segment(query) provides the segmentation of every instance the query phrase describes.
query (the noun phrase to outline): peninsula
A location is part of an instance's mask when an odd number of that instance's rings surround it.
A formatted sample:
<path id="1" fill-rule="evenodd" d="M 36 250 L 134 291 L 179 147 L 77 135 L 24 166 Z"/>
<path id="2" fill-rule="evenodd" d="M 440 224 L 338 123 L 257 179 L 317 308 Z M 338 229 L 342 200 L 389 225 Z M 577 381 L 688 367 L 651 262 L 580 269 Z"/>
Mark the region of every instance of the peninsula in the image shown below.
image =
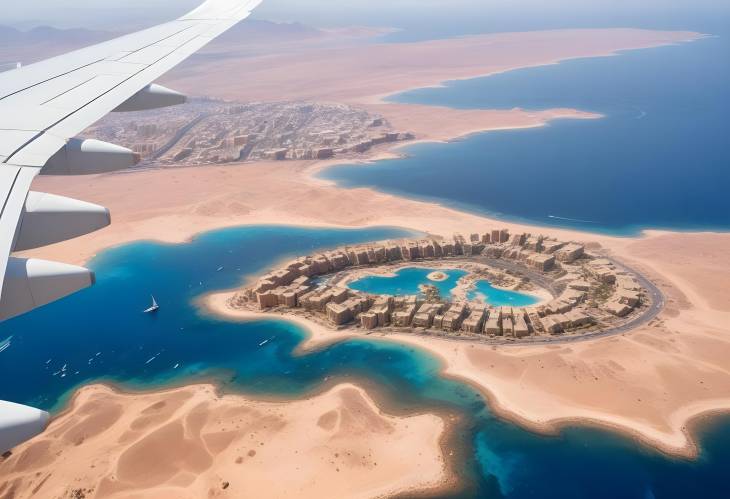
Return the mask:
<path id="1" fill-rule="evenodd" d="M 547 343 L 623 333 L 652 320 L 660 312 L 664 302 L 663 295 L 647 280 L 614 261 L 585 252 L 585 246 L 522 233 L 510 235 L 507 229 L 497 229 L 483 234 L 471 234 L 468 239 L 458 234 L 451 239 L 439 238 L 378 243 L 341 249 L 299 258 L 262 277 L 252 286 L 233 296 L 228 305 L 243 309 L 279 310 L 327 323 L 334 328 L 346 327 L 354 322 L 363 330 L 416 331 L 462 338 L 474 341 Z M 412 264 L 402 262 L 419 262 L 423 265 L 435 265 L 467 272 L 448 296 L 441 296 L 439 289 L 428 283 L 421 284 L 418 295 L 378 294 L 355 291 L 350 284 L 361 274 L 379 270 L 389 272 Z M 528 307 L 490 302 L 489 298 L 474 291 L 487 278 L 513 290 L 536 290 L 545 303 Z M 434 270 L 435 278 L 443 280 L 444 273 Z"/>
<path id="2" fill-rule="evenodd" d="M 666 452 L 687 457 L 697 453 L 691 424 L 701 415 L 730 409 L 730 301 L 724 284 L 730 280 L 729 234 L 646 231 L 641 237 L 621 238 L 510 223 L 424 201 L 405 199 L 370 189 L 343 189 L 312 175 L 352 154 L 365 164 L 384 156 L 400 155 L 395 141 L 362 151 L 343 151 L 344 156 L 298 158 L 289 151 L 323 149 L 333 137 L 323 134 L 296 145 L 304 137 L 280 137 L 280 128 L 260 136 L 265 137 L 260 153 L 241 162 L 240 154 L 250 141 L 259 139 L 227 127 L 219 142 L 192 146 L 176 161 L 173 155 L 163 169 L 94 176 L 72 183 L 52 176 L 38 180 L 42 190 L 105 203 L 114 213 L 115 223 L 110 228 L 80 239 L 32 252 L 34 256 L 53 255 L 66 261 L 86 261 L 105 248 L 143 239 L 182 242 L 205 230 L 255 223 L 330 227 L 398 226 L 427 233 L 422 254 L 422 242 L 404 243 L 416 256 L 385 261 L 366 248 L 367 267 L 344 251 L 348 270 L 318 272 L 321 277 L 349 271 L 396 271 L 414 263 L 445 272 L 452 267 L 513 287 L 531 275 L 529 290 L 546 292 L 542 312 L 496 311 L 496 329 L 483 329 L 496 309 L 466 305 L 460 319 L 467 319 L 477 310 L 477 320 L 464 331 L 465 320 L 456 331 L 443 328 L 455 300 L 421 312 L 425 314 L 427 328 L 411 323 L 425 303 L 396 303 L 378 297 L 339 331 L 334 326 L 348 316 L 290 306 L 291 291 L 276 291 L 298 279 L 253 293 L 255 283 L 245 283 L 249 293 L 236 291 L 207 297 L 207 308 L 231 319 L 251 320 L 272 315 L 259 307 L 285 313 L 285 317 L 307 327 L 312 335 L 301 348 L 306 350 L 351 337 L 355 328 L 370 339 L 400 342 L 429 351 L 441 359 L 443 374 L 469 382 L 490 398 L 491 404 L 500 414 L 539 431 L 553 431 L 566 423 L 597 424 L 622 431 Z M 347 48 L 333 48 L 324 42 L 273 45 L 265 54 L 247 52 L 244 42 L 228 42 L 213 47 L 205 57 L 205 86 L 211 95 L 237 106 L 243 101 L 327 102 L 322 112 L 330 112 L 332 102 L 356 111 L 360 126 L 355 137 L 382 116 L 384 132 L 410 134 L 414 140 L 451 140 L 480 131 L 542 126 L 554 118 L 600 118 L 593 113 L 561 108 L 545 110 L 456 110 L 384 102 L 383 97 L 406 89 L 580 57 L 606 56 L 618 51 L 691 41 L 702 36 L 696 33 L 617 29 L 509 33 L 405 44 L 396 52 L 387 44 L 349 44 Z M 443 423 L 433 416 L 420 417 L 419 424 L 386 418 L 397 429 L 374 436 L 367 431 L 359 435 L 366 440 L 374 437 L 382 454 L 397 460 L 412 441 L 427 442 L 421 461 L 406 463 L 408 469 L 377 477 L 362 495 L 392 494 L 403 489 L 432 487 L 444 474 L 434 435 L 444 431 Z M 47 471 L 63 459 L 46 450 L 89 453 L 89 455 L 120 455 L 125 442 L 116 443 L 134 417 L 149 407 L 167 406 L 171 391 L 128 396 L 95 386 L 82 390 L 54 428 L 69 426 L 72 418 L 85 416 L 91 395 L 97 392 L 122 408 L 124 424 L 116 423 L 108 436 L 74 448 L 73 440 L 28 444 L 44 456 Z M 232 451 L 222 452 L 230 462 L 207 462 L 200 481 L 190 482 L 190 475 L 154 479 L 180 488 L 238 486 L 227 471 L 237 469 Z M 365 476 L 332 468 L 297 468 L 299 461 L 280 461 L 271 465 L 282 473 L 315 474 L 322 480 L 308 491 L 314 496 L 346 490 L 318 488 L 325 479 L 343 488 L 342 476 L 355 482 Z M 276 408 L 293 427 L 339 410 L 341 390 L 315 411 L 302 411 L 302 401 L 282 402 Z M 190 424 L 231 407 L 230 398 L 213 396 L 210 388 L 183 387 L 182 391 L 206 401 L 199 411 L 191 411 Z M 194 73 L 183 68 L 165 78 L 173 88 L 200 88 L 200 60 Z M 143 426 L 134 435 L 158 453 L 168 440 L 147 437 L 156 436 L 157 425 Z M 30 493 L 38 480 L 20 469 L 2 476 Z M 443 245 L 456 242 L 437 235 L 465 234 L 461 251 L 443 258 Z M 558 260 L 546 268 L 552 254 L 567 247 L 584 249 L 576 260 Z M 228 165 L 214 164 L 214 147 L 240 155 Z M 91 483 L 113 470 L 111 463 L 90 471 Z M 407 312 L 408 324 L 390 328 L 394 313 Z M 377 412 L 363 390 L 351 387 L 371 413 Z M 567 291 L 576 298 L 570 310 L 561 311 Z M 509 275 L 500 264 L 518 265 L 521 275 Z M 483 246 L 480 254 L 464 254 L 464 245 Z M 205 167 L 190 167 L 198 156 L 211 162 Z M 139 129 L 133 133 L 155 135 L 169 131 Z M 295 304 L 314 301 L 295 292 Z M 416 476 L 410 463 L 430 471 Z M 341 275 L 343 285 L 362 275 Z M 287 149 L 283 159 L 265 152 Z M 241 112 L 260 112 L 264 108 L 251 105 Z M 565 245 L 546 252 L 545 242 Z M 206 419 L 211 434 L 223 431 Z M 13 455 L 13 466 L 30 466 Z M 390 318 L 372 310 L 384 305 Z M 585 279 L 586 290 L 570 288 Z M 610 337 L 589 337 L 608 329 Z M 493 242 L 492 231 L 499 228 L 498 242 Z M 442 248 L 441 260 L 436 255 L 436 243 Z M 212 437 L 219 445 L 229 437 Z M 499 257 L 487 248 L 501 248 Z M 241 405 L 259 407 L 254 400 Z"/>
<path id="3" fill-rule="evenodd" d="M 122 393 L 103 385 L 86 386 L 75 395 L 68 410 L 56 418 L 43 436 L 16 449 L 10 457 L 0 458 L 0 496 L 17 498 L 44 497 L 120 497 L 139 496 L 147 498 L 255 497 L 376 497 L 416 489 L 436 489 L 447 484 L 446 464 L 440 448 L 447 422 L 433 414 L 403 417 L 384 414 L 362 388 L 342 383 L 308 399 L 290 402 L 262 402 L 235 395 L 220 396 L 211 385 L 195 385 L 153 393 Z"/>

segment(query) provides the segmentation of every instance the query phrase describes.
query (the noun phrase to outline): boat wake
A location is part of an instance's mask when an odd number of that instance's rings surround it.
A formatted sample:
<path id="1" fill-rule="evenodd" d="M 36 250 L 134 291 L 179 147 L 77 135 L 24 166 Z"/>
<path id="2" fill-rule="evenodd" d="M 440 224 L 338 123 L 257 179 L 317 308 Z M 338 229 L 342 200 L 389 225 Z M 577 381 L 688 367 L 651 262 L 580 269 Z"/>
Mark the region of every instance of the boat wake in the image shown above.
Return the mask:
<path id="1" fill-rule="evenodd" d="M 0 353 L 1 353 L 6 350 L 11 346 L 11 341 L 13 337 L 14 336 L 11 336 L 1 342 L 0 343 Z"/>
<path id="2" fill-rule="evenodd" d="M 162 352 L 159 352 L 159 353 L 155 355 L 149 359 L 145 362 L 145 365 L 147 365 L 154 361 L 155 360 L 160 356 Z"/>
<path id="3" fill-rule="evenodd" d="M 548 218 L 560 220 L 576 222 L 583 223 L 589 223 L 596 224 L 600 222 L 587 220 L 570 218 L 551 215 L 548 215 Z"/>

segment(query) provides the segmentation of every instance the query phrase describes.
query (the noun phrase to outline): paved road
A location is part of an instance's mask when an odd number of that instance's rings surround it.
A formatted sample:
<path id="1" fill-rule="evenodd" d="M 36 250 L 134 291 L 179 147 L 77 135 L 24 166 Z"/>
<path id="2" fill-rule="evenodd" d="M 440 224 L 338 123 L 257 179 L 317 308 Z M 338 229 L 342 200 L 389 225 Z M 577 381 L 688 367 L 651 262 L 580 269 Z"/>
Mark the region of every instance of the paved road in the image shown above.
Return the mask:
<path id="1" fill-rule="evenodd" d="M 211 113 L 203 113 L 189 122 L 179 130 L 176 133 L 167 143 L 153 153 L 150 157 L 146 159 L 144 163 L 149 163 L 153 162 L 161 157 L 172 149 L 190 130 L 202 121 L 211 116 Z"/>

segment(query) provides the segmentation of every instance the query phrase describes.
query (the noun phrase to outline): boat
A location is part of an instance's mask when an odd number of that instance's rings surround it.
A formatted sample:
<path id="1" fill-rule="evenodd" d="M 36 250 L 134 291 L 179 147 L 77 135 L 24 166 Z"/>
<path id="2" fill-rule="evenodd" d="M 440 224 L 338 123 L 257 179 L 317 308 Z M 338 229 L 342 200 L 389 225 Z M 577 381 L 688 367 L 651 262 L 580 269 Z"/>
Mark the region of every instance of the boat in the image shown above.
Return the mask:
<path id="1" fill-rule="evenodd" d="M 268 339 L 266 340 L 265 340 L 260 343 L 259 342 L 259 347 L 261 347 L 267 344 L 270 340 Z"/>
<path id="2" fill-rule="evenodd" d="M 152 298 L 152 305 L 143 312 L 146 313 L 153 313 L 159 310 L 159 306 L 154 297 L 153 295 Z"/>

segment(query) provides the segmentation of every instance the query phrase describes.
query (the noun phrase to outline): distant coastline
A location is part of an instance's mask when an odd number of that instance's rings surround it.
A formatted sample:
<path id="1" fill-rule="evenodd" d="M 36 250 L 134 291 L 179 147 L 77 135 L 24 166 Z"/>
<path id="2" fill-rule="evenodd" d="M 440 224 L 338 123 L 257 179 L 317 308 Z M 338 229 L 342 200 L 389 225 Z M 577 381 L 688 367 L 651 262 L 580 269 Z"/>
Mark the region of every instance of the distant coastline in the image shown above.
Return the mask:
<path id="1" fill-rule="evenodd" d="M 443 376 L 470 384 L 487 397 L 498 415 L 545 434 L 575 423 L 609 427 L 671 455 L 686 458 L 697 457 L 696 427 L 704 414 L 725 413 L 730 404 L 726 388 L 730 381 L 716 365 L 726 360 L 730 347 L 720 334 L 710 337 L 706 332 L 726 332 L 729 305 L 723 295 L 730 270 L 722 259 L 730 240 L 727 234 L 647 230 L 629 237 L 591 236 L 596 245 L 639 265 L 656 277 L 670 298 L 668 309 L 656 322 L 624 336 L 568 347 L 529 347 L 517 350 L 463 347 L 449 342 L 429 347 L 411 337 L 366 337 L 420 348 L 441 360 Z M 283 226 L 351 228 L 381 226 L 405 227 L 427 233 L 449 233 L 497 224 L 534 232 L 536 225 L 494 219 L 421 200 L 407 199 L 364 188 L 342 189 L 312 175 L 338 162 L 292 161 L 234 165 L 230 167 L 172 169 L 84 179 L 73 185 L 60 178 L 40 178 L 39 188 L 109 205 L 116 220 L 112 227 L 94 235 L 27 254 L 83 263 L 105 249 L 140 240 L 183 242 L 215 228 L 269 224 Z M 416 135 L 426 142 L 449 140 L 484 131 L 542 126 L 550 120 L 565 117 L 596 118 L 573 110 L 530 113 L 523 111 L 474 111 L 444 110 L 440 123 L 433 120 L 434 107 L 391 104 L 351 94 L 343 99 L 368 101 L 404 129 L 424 123 Z M 296 350 L 304 354 L 341 341 L 344 337 L 316 332 L 316 325 L 300 322 L 310 335 Z M 585 231 L 549 227 L 549 233 L 576 240 L 586 240 Z M 701 378 L 705 391 L 699 392 L 677 383 L 675 375 L 695 383 Z M 661 45 L 699 34 L 668 34 Z M 175 78 L 193 88 L 200 84 L 182 73 Z M 439 79 L 449 74 L 450 68 L 439 68 L 438 73 L 421 79 Z M 399 154 L 394 148 L 374 150 L 372 156 Z M 222 298 L 215 294 L 212 310 L 223 313 Z M 655 397 L 638 385 L 650 386 L 668 394 Z M 157 196 L 172 184 L 176 186 L 174 197 Z M 246 88 L 214 89 L 210 91 L 245 93 Z M 551 377 L 539 370 L 541 365 L 551 366 Z M 484 68 L 458 69 L 471 74 Z M 457 43 L 455 48 L 467 46 L 469 40 Z M 264 316 L 238 317 L 244 321 Z M 662 372 L 651 369 L 661 363 Z"/>

